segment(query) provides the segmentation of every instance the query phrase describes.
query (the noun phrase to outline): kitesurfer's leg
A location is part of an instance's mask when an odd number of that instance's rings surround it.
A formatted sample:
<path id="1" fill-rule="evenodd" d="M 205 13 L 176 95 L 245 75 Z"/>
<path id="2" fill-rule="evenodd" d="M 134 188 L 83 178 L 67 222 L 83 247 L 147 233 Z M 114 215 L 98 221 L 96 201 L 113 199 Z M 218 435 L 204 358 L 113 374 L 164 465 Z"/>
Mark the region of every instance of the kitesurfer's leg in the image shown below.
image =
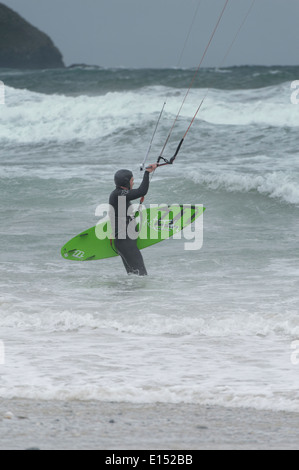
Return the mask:
<path id="1" fill-rule="evenodd" d="M 147 275 L 147 272 L 145 267 L 143 258 L 141 253 L 137 246 L 136 240 L 132 240 L 128 238 L 124 240 L 115 240 L 115 246 L 122 259 L 123 263 L 128 274 L 134 274 L 142 276 Z"/>

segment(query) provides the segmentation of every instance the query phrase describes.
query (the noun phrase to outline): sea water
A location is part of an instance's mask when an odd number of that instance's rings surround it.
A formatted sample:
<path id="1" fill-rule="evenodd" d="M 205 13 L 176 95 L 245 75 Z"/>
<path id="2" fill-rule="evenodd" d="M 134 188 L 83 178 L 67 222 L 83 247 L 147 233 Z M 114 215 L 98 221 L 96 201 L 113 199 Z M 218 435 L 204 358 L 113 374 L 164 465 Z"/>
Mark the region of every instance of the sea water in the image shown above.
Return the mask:
<path id="1" fill-rule="evenodd" d="M 291 84 L 299 78 L 299 67 L 243 67 L 202 70 L 187 99 L 164 154 L 168 158 L 172 156 L 203 97 L 205 101 L 173 165 L 159 168 L 153 176 L 145 204 L 203 204 L 206 208 L 203 223 L 203 247 L 195 251 L 184 251 L 184 240 L 169 240 L 142 251 L 149 277 L 127 276 L 119 258 L 83 263 L 64 260 L 60 254 L 61 246 L 73 236 L 98 222 L 95 212 L 98 205 L 106 203 L 113 188 L 113 174 L 120 168 L 132 169 L 136 187 L 143 177 L 138 167 L 145 157 L 163 102 L 166 106 L 153 143 L 148 163 L 156 161 L 194 74 L 194 70 L 135 70 L 80 67 L 65 70 L 37 71 L 1 70 L 0 77 L 5 87 L 5 102 L 0 107 L 0 250 L 0 326 L 1 355 L 0 368 L 0 396 L 46 399 L 189 403 L 299 411 L 299 342 L 299 275 L 298 252 L 299 213 L 299 176 L 298 141 L 299 110 Z"/>

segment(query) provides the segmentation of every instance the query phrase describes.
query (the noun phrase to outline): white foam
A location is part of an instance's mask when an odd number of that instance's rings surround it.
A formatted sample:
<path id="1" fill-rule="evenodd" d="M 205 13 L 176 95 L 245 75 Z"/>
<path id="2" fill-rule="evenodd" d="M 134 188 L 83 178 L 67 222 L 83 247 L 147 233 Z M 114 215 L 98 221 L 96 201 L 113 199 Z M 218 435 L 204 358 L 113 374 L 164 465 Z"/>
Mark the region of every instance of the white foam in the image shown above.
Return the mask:
<path id="1" fill-rule="evenodd" d="M 254 191 L 272 198 L 278 198 L 288 203 L 299 205 L 299 188 L 298 183 L 291 174 L 288 174 L 280 172 L 269 172 L 263 175 L 241 174 L 236 172 L 226 171 L 211 173 L 201 173 L 193 171 L 190 177 L 195 183 L 205 184 L 210 188 L 214 190 L 221 189 L 231 192 L 247 192 Z"/>
<path id="2" fill-rule="evenodd" d="M 298 411 L 298 395 L 299 377 L 290 359 L 291 353 L 290 345 L 279 340 L 274 343 L 271 339 L 251 337 L 209 338 L 190 336 L 184 338 L 156 336 L 139 336 L 113 331 L 103 330 L 101 334 L 90 331 L 82 331 L 67 335 L 37 335 L 33 333 L 30 343 L 24 343 L 24 338 L 17 333 L 15 338 L 7 343 L 7 363 L 1 370 L 2 379 L 0 387 L 0 395 L 5 398 L 18 397 L 40 399 L 126 401 L 136 403 L 152 403 L 156 402 L 212 404 L 233 407 L 249 407 L 264 409 Z"/>
<path id="3" fill-rule="evenodd" d="M 298 312 L 298 296 L 291 290 L 292 295 L 281 299 L 273 293 L 277 284 L 283 292 L 291 282 L 278 275 L 280 270 L 286 271 L 292 266 L 291 277 L 296 275 L 296 263 L 286 259 L 284 264 L 271 263 L 266 272 L 268 283 L 260 283 L 261 275 L 253 282 L 249 276 L 239 280 L 239 271 L 235 273 L 231 266 L 218 268 L 209 275 L 202 266 L 190 267 L 190 273 L 177 276 L 176 258 L 169 245 L 173 267 L 163 265 L 164 273 L 144 279 L 134 279 L 119 275 L 111 279 L 111 273 L 105 276 L 103 266 L 92 264 L 73 266 L 57 262 L 43 264 L 31 262 L 18 265 L 10 263 L 0 265 L 3 274 L 1 298 L 0 302 L 1 338 L 5 347 L 5 364 L 0 366 L 1 381 L 0 396 L 40 399 L 82 400 L 95 399 L 134 402 L 161 402 L 211 404 L 236 407 L 247 406 L 264 409 L 298 410 L 298 366 L 291 363 L 292 341 L 299 339 Z"/>
<path id="4" fill-rule="evenodd" d="M 167 104 L 165 112 L 165 118 L 171 120 L 177 113 L 186 91 L 155 87 L 144 88 L 136 91 L 112 92 L 102 96 L 80 96 L 48 95 L 6 87 L 6 105 L 1 108 L 0 125 L 0 138 L 3 142 L 30 143 L 47 142 L 86 141 L 104 137 L 124 128 L 133 128 L 137 126 L 148 126 L 160 111 L 163 101 L 167 96 Z M 199 115 L 201 119 L 213 124 L 236 125 L 259 125 L 297 127 L 299 120 L 299 107 L 291 104 L 289 97 L 289 85 L 258 90 L 230 91 L 210 90 Z M 191 92 L 180 116 L 187 121 L 192 118 L 197 106 L 206 93 L 204 89 L 196 89 Z"/>
<path id="5" fill-rule="evenodd" d="M 298 127 L 299 111 L 298 106 L 291 105 L 290 98 L 289 84 L 282 84 L 284 85 L 253 90 L 224 91 L 216 90 L 210 90 L 205 101 L 199 117 L 204 120 L 212 124 L 223 125 L 245 126 L 252 125 L 282 127 Z M 193 91 L 193 101 L 197 99 Z"/>
<path id="6" fill-rule="evenodd" d="M 91 97 L 86 96 L 70 97 L 59 95 L 44 95 L 23 90 L 15 90 L 8 87 L 7 104 L 3 109 L 1 116 L 0 138 L 5 142 L 28 143 L 49 142 L 85 141 L 102 138 L 116 131 L 121 127 L 125 127 L 136 122 L 136 118 L 132 109 L 132 118 L 128 110 L 134 106 L 134 101 L 138 98 L 132 93 L 109 93 L 105 96 Z"/>
<path id="7" fill-rule="evenodd" d="M 217 297 L 213 303 L 207 299 L 200 301 L 200 297 L 192 298 L 189 292 L 185 294 L 189 297 L 188 310 L 183 316 L 182 311 L 186 302 L 183 291 L 182 298 L 176 298 L 176 305 L 172 306 L 173 299 L 163 298 L 163 308 L 158 314 L 158 305 L 161 301 L 161 294 L 156 304 L 148 299 L 132 302 L 121 301 L 118 314 L 113 313 L 118 309 L 115 301 L 110 308 L 108 299 L 101 298 L 102 312 L 96 309 L 96 300 L 89 300 L 85 299 L 73 310 L 64 310 L 54 309 L 46 305 L 40 310 L 41 299 L 23 301 L 21 308 L 17 299 L 7 299 L 0 302 L 1 325 L 6 328 L 17 329 L 21 327 L 23 331 L 39 331 L 43 333 L 60 333 L 77 331 L 81 329 L 116 331 L 140 336 L 145 335 L 155 336 L 166 335 L 184 336 L 195 335 L 214 338 L 236 335 L 270 336 L 275 335 L 286 338 L 299 336 L 299 326 L 296 321 L 297 315 L 297 308 L 290 303 L 286 314 L 279 303 L 270 306 L 256 303 L 253 313 L 247 306 L 246 296 L 251 297 L 251 289 L 247 293 L 244 289 L 237 305 L 233 305 L 233 297 L 222 295 L 222 304 Z M 56 297 L 56 302 L 63 305 L 63 299 Z M 264 295 L 262 289 L 260 295 Z M 129 309 L 130 315 L 126 314 Z"/>

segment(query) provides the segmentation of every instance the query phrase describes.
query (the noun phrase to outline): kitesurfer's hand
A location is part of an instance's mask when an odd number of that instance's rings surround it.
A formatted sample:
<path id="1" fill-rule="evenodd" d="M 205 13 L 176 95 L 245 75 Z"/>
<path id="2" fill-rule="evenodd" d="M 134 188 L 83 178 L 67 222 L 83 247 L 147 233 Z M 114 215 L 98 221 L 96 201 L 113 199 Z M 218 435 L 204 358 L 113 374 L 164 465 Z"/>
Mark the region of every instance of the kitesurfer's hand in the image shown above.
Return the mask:
<path id="1" fill-rule="evenodd" d="M 155 164 L 152 164 L 146 167 L 146 172 L 147 170 L 150 174 L 151 173 L 156 170 L 157 166 L 156 162 Z"/>

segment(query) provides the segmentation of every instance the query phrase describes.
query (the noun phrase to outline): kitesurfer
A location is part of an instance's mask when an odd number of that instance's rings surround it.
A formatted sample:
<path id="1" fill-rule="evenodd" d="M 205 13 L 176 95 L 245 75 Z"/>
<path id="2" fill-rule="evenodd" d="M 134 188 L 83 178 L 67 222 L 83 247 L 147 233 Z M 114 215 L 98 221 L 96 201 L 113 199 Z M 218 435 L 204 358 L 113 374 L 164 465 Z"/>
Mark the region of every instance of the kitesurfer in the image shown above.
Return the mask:
<path id="1" fill-rule="evenodd" d="M 147 194 L 149 186 L 149 174 L 153 172 L 157 168 L 157 164 L 153 164 L 146 167 L 141 185 L 137 189 L 133 189 L 134 181 L 133 173 L 130 170 L 122 169 L 115 173 L 114 180 L 116 187 L 110 196 L 109 201 L 111 210 L 110 213 L 111 224 L 114 232 L 114 246 L 121 258 L 128 274 L 134 274 L 142 276 L 147 275 L 147 273 L 142 255 L 137 246 L 136 231 L 134 236 L 131 229 L 131 233 L 128 229 L 129 225 L 134 223 L 132 209 L 130 208 L 132 200 L 142 198 Z"/>

